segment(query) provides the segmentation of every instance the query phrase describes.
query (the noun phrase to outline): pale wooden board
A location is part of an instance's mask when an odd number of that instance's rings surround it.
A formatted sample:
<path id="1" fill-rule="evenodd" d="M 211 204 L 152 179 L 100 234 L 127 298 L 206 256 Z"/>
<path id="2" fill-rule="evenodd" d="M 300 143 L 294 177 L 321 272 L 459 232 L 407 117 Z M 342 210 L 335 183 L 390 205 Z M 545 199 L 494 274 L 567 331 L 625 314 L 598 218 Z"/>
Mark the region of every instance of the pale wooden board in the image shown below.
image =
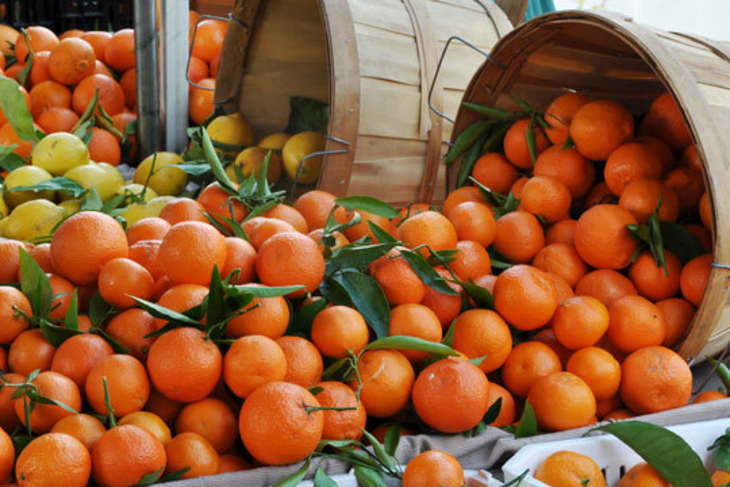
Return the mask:
<path id="1" fill-rule="evenodd" d="M 372 162 L 365 162 L 357 161 L 353 167 L 352 178 L 349 190 L 349 194 L 366 194 L 372 196 L 379 197 L 395 204 L 406 204 L 414 201 L 417 196 L 417 189 L 423 174 L 423 157 L 414 157 L 412 158 L 390 159 Z M 439 173 L 434 200 L 443 202 L 445 187 L 443 182 L 445 177 L 445 167 L 439 167 Z M 384 184 L 385 180 L 389 184 Z"/>
<path id="2" fill-rule="evenodd" d="M 355 24 L 357 39 L 361 76 L 383 79 L 416 86 L 420 86 L 419 61 L 415 37 L 396 33 L 360 24 Z"/>

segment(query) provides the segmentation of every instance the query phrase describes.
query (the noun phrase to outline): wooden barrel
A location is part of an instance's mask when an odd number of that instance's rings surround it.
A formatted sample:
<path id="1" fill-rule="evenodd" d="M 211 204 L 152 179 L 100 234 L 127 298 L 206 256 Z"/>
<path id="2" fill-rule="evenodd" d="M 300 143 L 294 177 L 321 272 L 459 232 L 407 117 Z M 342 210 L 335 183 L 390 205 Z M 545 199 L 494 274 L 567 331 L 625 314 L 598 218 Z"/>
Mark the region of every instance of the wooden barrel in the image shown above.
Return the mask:
<path id="1" fill-rule="evenodd" d="M 684 34 L 666 32 L 633 22 L 628 18 L 586 11 L 562 11 L 540 17 L 521 25 L 506 36 L 493 48 L 490 61 L 484 62 L 467 89 L 463 100 L 513 110 L 517 108 L 508 95 L 517 95 L 543 111 L 555 97 L 572 89 L 596 98 L 611 99 L 622 103 L 637 114 L 646 113 L 653 99 L 668 90 L 678 103 L 703 163 L 705 183 L 712 203 L 714 223 L 713 235 L 714 263 L 707 289 L 686 337 L 677 351 L 688 360 L 700 360 L 725 348 L 730 340 L 730 312 L 728 284 L 730 277 L 730 197 L 727 188 L 730 164 L 730 139 L 726 133 L 730 123 L 730 44 Z M 479 117 L 474 112 L 460 108 L 452 135 L 452 139 Z"/>
<path id="2" fill-rule="evenodd" d="M 330 103 L 329 136 L 344 141 L 328 140 L 326 151 L 346 150 L 325 156 L 318 187 L 338 195 L 368 194 L 395 204 L 413 201 L 443 200 L 444 194 L 444 172 L 440 161 L 451 131 L 428 108 L 428 89 L 445 43 L 450 36 L 462 36 L 486 51 L 512 29 L 512 24 L 496 4 L 487 0 L 236 0 L 224 45 L 216 86 L 216 103 L 223 105 L 227 112 L 241 111 L 259 136 L 282 131 L 288 122 L 290 96 L 303 96 Z M 469 80 L 482 59 L 481 55 L 464 46 L 454 46 L 449 51 L 433 95 L 434 106 L 453 117 Z M 503 0 L 503 4 L 526 4 L 526 0 Z"/>

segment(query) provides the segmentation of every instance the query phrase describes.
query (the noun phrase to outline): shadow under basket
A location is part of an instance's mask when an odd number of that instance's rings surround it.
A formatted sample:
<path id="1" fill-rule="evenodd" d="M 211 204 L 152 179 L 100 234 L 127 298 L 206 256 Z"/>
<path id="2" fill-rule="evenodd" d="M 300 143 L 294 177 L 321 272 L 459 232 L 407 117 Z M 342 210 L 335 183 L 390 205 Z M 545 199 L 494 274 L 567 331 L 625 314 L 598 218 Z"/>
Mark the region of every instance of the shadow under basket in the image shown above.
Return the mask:
<path id="1" fill-rule="evenodd" d="M 690 362 L 701 360 L 724 349 L 730 341 L 730 315 L 728 281 L 730 276 L 730 195 L 727 189 L 730 161 L 730 139 L 726 133 L 730 124 L 730 44 L 684 34 L 665 32 L 612 14 L 582 11 L 563 11 L 539 17 L 518 27 L 500 40 L 491 52 L 491 59 L 482 64 L 465 92 L 464 101 L 513 110 L 518 109 L 508 95 L 517 95 L 541 111 L 556 97 L 570 90 L 578 91 L 594 98 L 610 99 L 624 104 L 636 115 L 646 113 L 651 103 L 659 94 L 669 91 L 677 101 L 703 164 L 704 179 L 713 211 L 713 232 L 714 262 L 706 292 L 684 340 L 678 347 L 679 353 Z M 481 116 L 461 107 L 452 132 L 452 142 L 468 126 Z M 450 168 L 450 181 L 456 181 L 457 163 Z"/>

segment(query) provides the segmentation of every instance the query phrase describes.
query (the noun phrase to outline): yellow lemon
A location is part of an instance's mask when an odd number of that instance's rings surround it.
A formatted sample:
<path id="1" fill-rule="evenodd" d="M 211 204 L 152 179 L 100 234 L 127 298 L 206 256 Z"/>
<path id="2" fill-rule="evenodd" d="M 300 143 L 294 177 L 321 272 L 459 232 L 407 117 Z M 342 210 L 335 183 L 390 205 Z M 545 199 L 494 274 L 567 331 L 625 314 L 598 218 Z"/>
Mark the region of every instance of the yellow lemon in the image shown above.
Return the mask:
<path id="1" fill-rule="evenodd" d="M 4 200 L 2 191 L 0 191 L 0 218 L 5 218 L 8 214 L 8 208 Z M 0 184 L 0 188 L 2 187 Z"/>
<path id="2" fill-rule="evenodd" d="M 112 166 L 106 163 L 93 163 L 73 168 L 64 174 L 65 177 L 74 181 L 88 190 L 95 188 L 102 201 L 106 201 L 115 195 L 124 184 L 124 180 L 120 173 Z"/>
<path id="3" fill-rule="evenodd" d="M 145 188 L 143 184 L 132 183 L 131 184 L 127 184 L 121 187 L 117 194 L 124 194 L 129 196 L 134 195 L 141 195 L 144 190 L 143 201 L 148 202 L 155 198 L 159 196 L 153 189 L 149 187 Z"/>
<path id="4" fill-rule="evenodd" d="M 87 147 L 79 137 L 73 134 L 65 132 L 58 132 L 47 135 L 37 143 L 33 149 L 31 156 L 32 164 L 43 169 L 56 176 L 60 176 L 74 167 L 84 165 L 89 163 L 89 152 Z"/>
<path id="5" fill-rule="evenodd" d="M 249 147 L 239 153 L 234 162 L 226 168 L 226 172 L 231 180 L 239 182 L 236 173 L 235 166 L 239 167 L 243 176 L 247 177 L 254 173 L 256 175 L 262 166 L 268 150 L 260 147 Z M 281 178 L 282 166 L 281 156 L 272 150 L 268 166 L 267 179 L 271 184 L 275 183 Z"/>
<path id="6" fill-rule="evenodd" d="M 258 142 L 257 146 L 267 149 L 282 150 L 287 141 L 291 138 L 291 135 L 284 133 L 275 133 L 269 135 Z"/>
<path id="7" fill-rule="evenodd" d="M 132 225 L 143 218 L 160 216 L 159 215 L 162 209 L 166 204 L 175 199 L 173 196 L 160 196 L 146 203 L 134 203 L 129 205 L 121 212 L 121 216 L 125 218 L 128 226 Z"/>
<path id="8" fill-rule="evenodd" d="M 31 241 L 40 237 L 44 237 L 50 235 L 55 225 L 59 223 L 66 215 L 66 211 L 59 206 L 45 199 L 38 199 L 26 202 L 19 205 L 11 212 L 3 226 L 3 235 L 8 238 L 27 241 Z"/>
<path id="9" fill-rule="evenodd" d="M 293 136 L 287 141 L 282 150 L 284 168 L 291 179 L 296 177 L 300 162 L 306 156 L 313 153 L 323 151 L 327 140 L 319 133 L 312 131 L 306 131 Z M 316 182 L 319 177 L 323 158 L 322 156 L 316 156 L 308 159 L 301 165 L 297 181 L 298 183 L 308 184 Z"/>
<path id="10" fill-rule="evenodd" d="M 65 210 L 67 217 L 78 212 L 81 211 L 82 199 L 68 199 L 70 200 L 62 201 L 57 205 Z"/>
<path id="11" fill-rule="evenodd" d="M 14 187 L 30 186 L 52 179 L 53 176 L 46 170 L 35 166 L 22 166 L 10 172 L 7 176 L 4 182 L 5 189 L 4 194 L 5 201 L 10 207 L 14 207 L 31 200 L 38 199 L 54 200 L 55 191 L 40 191 L 36 192 L 26 191 L 11 191 Z"/>
<path id="12" fill-rule="evenodd" d="M 254 145 L 254 138 L 252 129 L 240 113 L 219 116 L 212 120 L 206 128 L 209 136 L 216 146 L 217 150 L 226 156 L 233 158 L 239 152 L 245 148 Z"/>
<path id="13" fill-rule="evenodd" d="M 187 175 L 183 170 L 173 167 L 165 167 L 177 164 L 182 163 L 183 159 L 180 155 L 170 152 L 159 152 L 149 156 L 142 161 L 135 172 L 132 182 L 144 185 L 149 175 L 154 163 L 154 170 L 152 175 L 149 179 L 148 187 L 153 189 L 159 195 L 176 195 L 180 193 L 187 182 Z"/>

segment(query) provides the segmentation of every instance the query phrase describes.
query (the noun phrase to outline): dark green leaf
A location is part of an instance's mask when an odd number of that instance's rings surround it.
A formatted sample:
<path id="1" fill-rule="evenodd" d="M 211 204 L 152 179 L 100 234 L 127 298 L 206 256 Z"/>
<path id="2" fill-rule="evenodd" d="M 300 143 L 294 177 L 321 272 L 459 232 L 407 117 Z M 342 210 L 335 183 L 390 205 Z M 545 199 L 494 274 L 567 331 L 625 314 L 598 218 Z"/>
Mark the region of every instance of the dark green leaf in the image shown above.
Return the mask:
<path id="1" fill-rule="evenodd" d="M 487 425 L 488 425 L 494 422 L 498 417 L 501 410 L 502 399 L 500 396 L 490 407 L 481 421 Z"/>
<path id="2" fill-rule="evenodd" d="M 394 470 L 396 465 L 394 460 L 386 451 L 383 445 L 379 442 L 377 438 L 365 429 L 362 429 L 363 434 L 367 439 L 370 443 L 376 456 L 381 463 L 391 470 Z"/>
<path id="3" fill-rule="evenodd" d="M 303 466 L 291 475 L 273 485 L 275 487 L 294 487 L 298 485 L 304 478 L 308 472 L 311 462 L 311 458 L 307 458 L 306 462 L 302 465 Z"/>
<path id="4" fill-rule="evenodd" d="M 387 431 L 384 438 L 384 447 L 386 451 L 389 455 L 394 456 L 398 446 L 400 439 L 400 426 L 397 424 L 393 424 Z"/>
<path id="5" fill-rule="evenodd" d="M 35 260 L 27 252 L 23 247 L 18 247 L 19 251 L 19 263 L 21 274 L 21 289 L 23 293 L 30 301 L 33 317 L 40 318 L 45 318 L 51 310 L 52 300 L 52 291 L 49 279 L 47 275 Z"/>
<path id="6" fill-rule="evenodd" d="M 314 387 L 310 387 L 307 389 L 311 394 L 315 396 L 324 391 L 324 388 L 319 386 L 312 386 Z"/>
<path id="7" fill-rule="evenodd" d="M 316 472 L 313 483 L 313 487 L 337 487 L 338 484 L 323 471 L 320 466 Z"/>
<path id="8" fill-rule="evenodd" d="M 506 133 L 509 129 L 512 123 L 505 123 L 498 126 L 493 129 L 489 137 L 484 143 L 482 147 L 482 154 L 498 151 L 503 143 L 504 137 Z"/>
<path id="9" fill-rule="evenodd" d="M 123 345 L 115 339 L 104 330 L 98 327 L 92 327 L 91 332 L 99 335 L 103 337 L 112 347 L 115 353 L 124 354 L 130 354 L 130 350 Z"/>
<path id="10" fill-rule="evenodd" d="M 237 191 L 235 186 L 231 181 L 225 171 L 215 150 L 211 140 L 205 128 L 200 126 L 199 132 L 200 132 L 202 147 L 205 156 L 217 181 L 218 181 L 222 188 L 236 195 Z"/>
<path id="11" fill-rule="evenodd" d="M 374 330 L 378 339 L 387 336 L 389 328 L 390 316 L 390 307 L 382 289 L 374 278 L 358 271 L 345 269 L 331 277 L 345 292 L 358 311 L 362 314 L 366 321 Z"/>
<path id="12" fill-rule="evenodd" d="M 418 252 L 407 250 L 401 250 L 400 253 L 418 276 L 425 284 L 437 291 L 449 295 L 458 295 L 459 293 L 450 287 L 444 278 L 440 276 L 422 255 Z"/>
<path id="13" fill-rule="evenodd" d="M 518 96 L 514 95 L 509 95 L 509 96 L 520 108 L 526 112 L 530 113 L 534 113 L 535 109 L 529 105 L 526 101 Z"/>
<path id="14" fill-rule="evenodd" d="M 515 438 L 521 438 L 538 435 L 537 421 L 534 410 L 528 401 L 525 401 L 524 410 L 515 432 Z"/>
<path id="15" fill-rule="evenodd" d="M 470 125 L 459 134 L 444 160 L 444 164 L 448 165 L 452 163 L 482 137 L 495 123 L 494 121 L 480 120 Z"/>
<path id="16" fill-rule="evenodd" d="M 351 360 L 349 357 L 345 357 L 336 361 L 331 364 L 323 371 L 322 376 L 322 380 L 334 380 L 337 378 L 342 378 L 344 374 L 341 374 L 343 368 L 347 367 L 351 364 Z M 289 335 L 288 331 L 286 334 Z"/>
<path id="17" fill-rule="evenodd" d="M 292 96 L 290 99 L 290 109 L 289 120 L 285 132 L 291 134 L 296 134 L 305 131 L 314 131 L 323 134 L 328 134 L 329 118 L 329 105 L 320 101 L 305 97 L 297 96 Z"/>
<path id="18" fill-rule="evenodd" d="M 561 148 L 562 150 L 566 150 L 575 147 L 575 144 L 572 138 L 570 137 L 568 137 L 563 144 Z"/>
<path id="19" fill-rule="evenodd" d="M 327 275 L 331 275 L 341 269 L 353 268 L 356 269 L 365 269 L 371 263 L 391 250 L 397 244 L 393 242 L 382 243 L 369 245 L 347 245 L 334 250 L 327 262 Z"/>
<path id="20" fill-rule="evenodd" d="M 328 302 L 325 298 L 313 300 L 313 301 L 301 307 L 295 315 L 289 328 L 286 333 L 288 335 L 300 335 L 308 338 L 310 336 L 312 323 L 317 314 L 327 307 Z"/>
<path id="21" fill-rule="evenodd" d="M 78 297 L 77 290 L 75 287 L 72 293 L 70 302 L 65 315 L 64 324 L 66 328 L 74 330 L 78 330 Z"/>
<path id="22" fill-rule="evenodd" d="M 372 232 L 378 242 L 383 243 L 396 243 L 397 239 L 383 229 L 372 221 L 367 221 L 368 225 Z"/>
<path id="23" fill-rule="evenodd" d="M 164 470 L 164 467 L 161 468 L 153 472 L 144 475 L 139 481 L 136 485 L 140 486 L 149 485 L 155 484 Z"/>
<path id="24" fill-rule="evenodd" d="M 40 329 L 46 339 L 55 347 L 59 346 L 67 339 L 75 335 L 84 333 L 83 331 L 79 330 L 56 325 L 44 318 L 40 318 L 39 320 Z"/>
<path id="25" fill-rule="evenodd" d="M 92 187 L 87 196 L 82 202 L 81 207 L 81 211 L 100 211 L 103 206 L 103 202 L 95 187 Z"/>
<path id="26" fill-rule="evenodd" d="M 443 344 L 448 346 L 451 347 L 453 346 L 453 341 L 455 332 L 455 328 L 454 323 L 457 319 L 454 319 L 448 328 L 446 333 L 443 338 L 442 341 Z"/>
<path id="27" fill-rule="evenodd" d="M 207 313 L 207 322 L 209 325 L 216 324 L 222 321 L 226 315 L 225 304 L 225 291 L 223 282 L 216 264 L 214 266 L 209 287 L 209 293 L 207 297 L 208 302 Z"/>
<path id="28" fill-rule="evenodd" d="M 458 354 L 454 349 L 449 346 L 442 343 L 434 342 L 411 336 L 395 335 L 378 339 L 365 346 L 365 350 L 399 350 L 401 349 L 423 351 L 443 356 L 457 356 Z"/>
<path id="29" fill-rule="evenodd" d="M 387 487 L 387 483 L 385 481 L 381 472 L 372 468 L 356 465 L 354 468 L 354 472 L 359 486 L 364 487 Z"/>
<path id="30" fill-rule="evenodd" d="M 657 425 L 636 421 L 621 421 L 594 428 L 597 430 L 604 431 L 614 435 L 629 446 L 648 463 L 665 479 L 675 487 L 712 487 L 709 475 L 705 469 L 702 461 L 690 446 L 677 434 Z"/>
<path id="31" fill-rule="evenodd" d="M 494 107 L 487 106 L 474 103 L 470 102 L 463 102 L 462 105 L 468 109 L 491 118 L 504 120 L 514 118 L 515 114 L 512 112 Z"/>
<path id="32" fill-rule="evenodd" d="M 54 405 L 59 407 L 73 414 L 78 414 L 79 412 L 67 405 L 61 401 L 51 398 L 39 395 L 40 394 L 32 394 L 32 399 L 36 402 L 41 404 Z"/>
<path id="33" fill-rule="evenodd" d="M 705 253 L 706 251 L 696 237 L 685 227 L 673 222 L 665 221 L 660 223 L 661 232 L 665 248 L 678 257 L 683 264 L 696 257 Z"/>
<path id="34" fill-rule="evenodd" d="M 468 282 L 460 282 L 460 284 L 464 290 L 474 301 L 479 308 L 492 309 L 494 308 L 494 302 L 492 294 L 485 288 L 476 284 L 471 280 Z"/>
<path id="35" fill-rule="evenodd" d="M 97 327 L 101 327 L 104 322 L 113 311 L 113 307 L 106 303 L 99 293 L 97 292 L 91 298 L 89 306 L 89 317 L 93 326 Z"/>
<path id="36" fill-rule="evenodd" d="M 16 169 L 25 165 L 25 161 L 19 156 L 13 152 L 16 147 L 17 149 L 17 144 L 13 144 L 5 146 L 0 144 L 0 167 L 6 171 L 10 172 Z"/>
<path id="37" fill-rule="evenodd" d="M 534 167 L 537 158 L 536 151 L 535 132 L 535 117 L 533 116 L 530 121 L 526 133 L 526 144 Z"/>
<path id="38" fill-rule="evenodd" d="M 284 296 L 304 289 L 304 286 L 300 285 L 284 286 L 273 286 L 269 287 L 263 286 L 241 285 L 237 285 L 233 286 L 229 286 L 227 290 L 230 297 L 239 297 L 244 295 L 248 295 L 252 297 L 263 298 L 269 298 L 273 297 Z"/>
<path id="39" fill-rule="evenodd" d="M 445 266 L 450 263 L 454 261 L 458 253 L 458 249 L 446 249 L 448 250 L 431 251 L 431 255 L 427 259 L 429 264 L 435 267 L 438 266 Z"/>
<path id="40" fill-rule="evenodd" d="M 172 472 L 160 478 L 159 483 L 170 482 L 180 480 L 184 475 L 186 473 L 190 470 L 190 466 L 182 469 Z"/>
<path id="41" fill-rule="evenodd" d="M 14 80 L 5 76 L 0 76 L 0 107 L 21 141 L 38 141 L 39 138 L 33 125 L 33 119 L 31 114 L 28 110 L 24 96 L 19 87 L 18 83 Z"/>
<path id="42" fill-rule="evenodd" d="M 195 327 L 200 327 L 200 323 L 181 313 L 169 309 L 154 303 L 132 296 L 132 299 L 143 309 L 149 313 L 154 317 Z"/>
<path id="43" fill-rule="evenodd" d="M 482 154 L 482 148 L 490 136 L 488 131 L 475 143 L 468 150 L 461 161 L 457 177 L 457 187 L 463 186 L 467 181 L 475 165 Z"/>
<path id="44" fill-rule="evenodd" d="M 730 471 L 730 428 L 727 428 L 722 436 L 716 438 L 712 445 L 709 446 L 707 450 L 712 452 L 712 460 L 715 467 L 722 470 Z"/>
<path id="45" fill-rule="evenodd" d="M 398 213 L 393 207 L 379 199 L 367 196 L 349 196 L 349 197 L 336 198 L 336 204 L 348 210 L 362 210 L 389 219 L 398 217 Z"/>
<path id="46" fill-rule="evenodd" d="M 58 191 L 69 194 L 74 198 L 78 198 L 86 193 L 88 190 L 76 182 L 70 179 L 63 177 L 57 177 L 33 185 L 27 186 L 19 186 L 5 190 L 9 192 L 29 191 L 33 192 L 48 191 Z"/>

